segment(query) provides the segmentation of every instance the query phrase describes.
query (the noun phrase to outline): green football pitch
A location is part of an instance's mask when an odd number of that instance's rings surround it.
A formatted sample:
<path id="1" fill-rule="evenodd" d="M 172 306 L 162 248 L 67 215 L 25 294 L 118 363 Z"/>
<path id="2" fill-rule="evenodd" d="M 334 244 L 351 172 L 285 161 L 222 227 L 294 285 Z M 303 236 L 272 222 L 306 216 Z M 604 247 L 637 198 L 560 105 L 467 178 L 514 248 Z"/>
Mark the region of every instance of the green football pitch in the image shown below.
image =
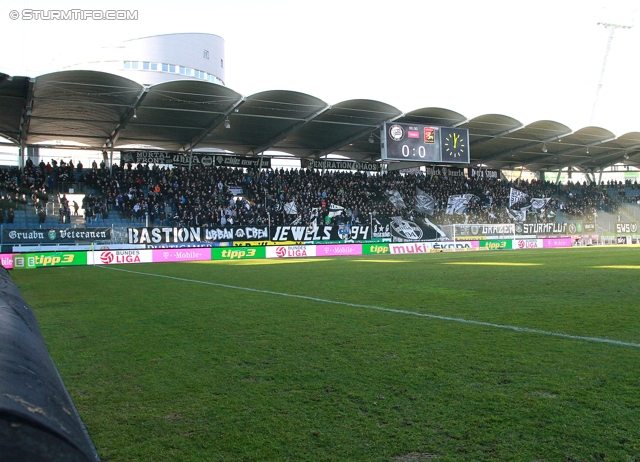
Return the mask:
<path id="1" fill-rule="evenodd" d="M 424 255 L 380 256 L 52 268 L 11 272 L 11 276 L 34 311 L 52 356 L 103 461 L 457 461 L 480 460 L 545 461 L 640 461 L 640 246 L 593 248 L 523 251 L 439 253 Z"/>

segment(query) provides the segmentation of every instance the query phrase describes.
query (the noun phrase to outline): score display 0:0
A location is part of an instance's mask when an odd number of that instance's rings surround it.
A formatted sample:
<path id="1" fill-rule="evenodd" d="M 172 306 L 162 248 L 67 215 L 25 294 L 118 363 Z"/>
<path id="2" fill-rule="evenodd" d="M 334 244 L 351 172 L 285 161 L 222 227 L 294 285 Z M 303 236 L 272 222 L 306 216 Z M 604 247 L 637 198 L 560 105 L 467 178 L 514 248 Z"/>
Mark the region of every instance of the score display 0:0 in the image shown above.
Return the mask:
<path id="1" fill-rule="evenodd" d="M 403 157 L 409 157 L 410 153 L 410 148 L 409 146 L 405 144 L 406 145 L 402 145 L 402 153 Z M 426 155 L 426 150 L 424 146 L 419 146 L 418 151 L 418 156 L 423 159 Z"/>

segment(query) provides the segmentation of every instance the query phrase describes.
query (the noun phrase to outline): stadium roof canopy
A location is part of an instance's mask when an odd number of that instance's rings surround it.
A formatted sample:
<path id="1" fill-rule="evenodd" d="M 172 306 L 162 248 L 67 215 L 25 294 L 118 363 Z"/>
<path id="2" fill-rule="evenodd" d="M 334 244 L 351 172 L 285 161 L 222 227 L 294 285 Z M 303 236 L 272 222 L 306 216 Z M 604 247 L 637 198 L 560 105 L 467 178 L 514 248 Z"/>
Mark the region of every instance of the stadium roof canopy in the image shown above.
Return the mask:
<path id="1" fill-rule="evenodd" d="M 314 96 L 290 91 L 268 91 L 245 97 L 226 87 L 199 80 L 172 81 L 146 87 L 120 76 L 94 71 L 63 71 L 32 78 L 0 74 L 0 135 L 18 146 L 68 147 L 105 150 L 119 150 L 143 145 L 149 148 L 176 151 L 215 149 L 246 156 L 256 156 L 268 151 L 278 151 L 302 159 L 319 159 L 332 154 L 359 161 L 375 161 L 380 159 L 380 127 L 386 121 L 392 121 L 467 128 L 470 135 L 471 165 L 500 169 L 524 168 L 534 171 L 555 171 L 568 167 L 590 172 L 619 163 L 640 167 L 640 132 L 631 132 L 618 137 L 604 128 L 588 127 L 575 131 L 559 122 L 544 120 L 525 125 L 506 115 L 489 114 L 470 119 L 449 109 L 425 108 L 406 113 L 386 103 L 369 100 L 349 100 L 331 106 Z"/>

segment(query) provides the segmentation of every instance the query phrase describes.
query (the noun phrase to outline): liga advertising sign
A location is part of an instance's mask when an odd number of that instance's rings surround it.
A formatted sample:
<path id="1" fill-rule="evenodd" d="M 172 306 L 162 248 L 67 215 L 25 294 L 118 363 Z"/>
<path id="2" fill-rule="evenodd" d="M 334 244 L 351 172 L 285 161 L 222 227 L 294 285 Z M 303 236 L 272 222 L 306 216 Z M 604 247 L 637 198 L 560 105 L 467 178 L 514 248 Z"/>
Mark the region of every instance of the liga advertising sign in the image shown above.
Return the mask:
<path id="1" fill-rule="evenodd" d="M 153 254 L 154 250 L 107 250 L 105 251 L 101 251 L 87 252 L 87 264 L 92 265 L 130 264 L 137 263 L 149 263 L 153 262 Z"/>
<path id="2" fill-rule="evenodd" d="M 13 255 L 13 265 L 14 269 L 29 269 L 47 267 L 72 266 L 82 266 L 87 265 L 87 252 L 43 252 L 41 253 L 26 253 Z"/>
<path id="3" fill-rule="evenodd" d="M 518 239 L 512 241 L 512 248 L 518 250 L 543 248 L 543 239 Z"/>
<path id="4" fill-rule="evenodd" d="M 265 248 L 266 252 L 266 258 L 295 258 L 316 257 L 316 245 L 302 245 L 300 246 L 271 246 Z"/>

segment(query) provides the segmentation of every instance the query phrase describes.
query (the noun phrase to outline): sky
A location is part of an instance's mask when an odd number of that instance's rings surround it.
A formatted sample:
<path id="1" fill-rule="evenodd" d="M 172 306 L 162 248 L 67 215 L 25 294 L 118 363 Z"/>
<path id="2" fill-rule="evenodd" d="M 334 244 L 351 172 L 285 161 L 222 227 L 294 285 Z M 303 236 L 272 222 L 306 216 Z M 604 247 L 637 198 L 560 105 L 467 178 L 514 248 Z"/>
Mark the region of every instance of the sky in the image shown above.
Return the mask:
<path id="1" fill-rule="evenodd" d="M 631 132 L 640 132 L 640 26 L 639 3 L 623 0 L 456 1 L 300 0 L 182 0 L 178 1 L 98 0 L 0 0 L 0 23 L 4 42 L 0 50 L 0 73 L 35 76 L 55 70 L 51 67 L 54 58 L 67 50 L 113 44 L 123 40 L 152 35 L 185 32 L 216 33 L 225 39 L 226 86 L 245 96 L 267 90 L 290 90 L 311 94 L 330 104 L 353 99 L 368 99 L 386 102 L 405 113 L 424 107 L 441 107 L 456 111 L 469 119 L 485 114 L 505 114 L 527 124 L 540 120 L 556 120 L 575 130 L 592 125 L 606 128 L 618 136 Z M 11 19 L 11 11 L 36 10 L 96 9 L 137 11 L 137 21 L 56 21 Z M 630 29 L 616 29 L 608 56 L 594 120 L 590 121 L 609 33 L 598 21 L 635 26 Z"/>

